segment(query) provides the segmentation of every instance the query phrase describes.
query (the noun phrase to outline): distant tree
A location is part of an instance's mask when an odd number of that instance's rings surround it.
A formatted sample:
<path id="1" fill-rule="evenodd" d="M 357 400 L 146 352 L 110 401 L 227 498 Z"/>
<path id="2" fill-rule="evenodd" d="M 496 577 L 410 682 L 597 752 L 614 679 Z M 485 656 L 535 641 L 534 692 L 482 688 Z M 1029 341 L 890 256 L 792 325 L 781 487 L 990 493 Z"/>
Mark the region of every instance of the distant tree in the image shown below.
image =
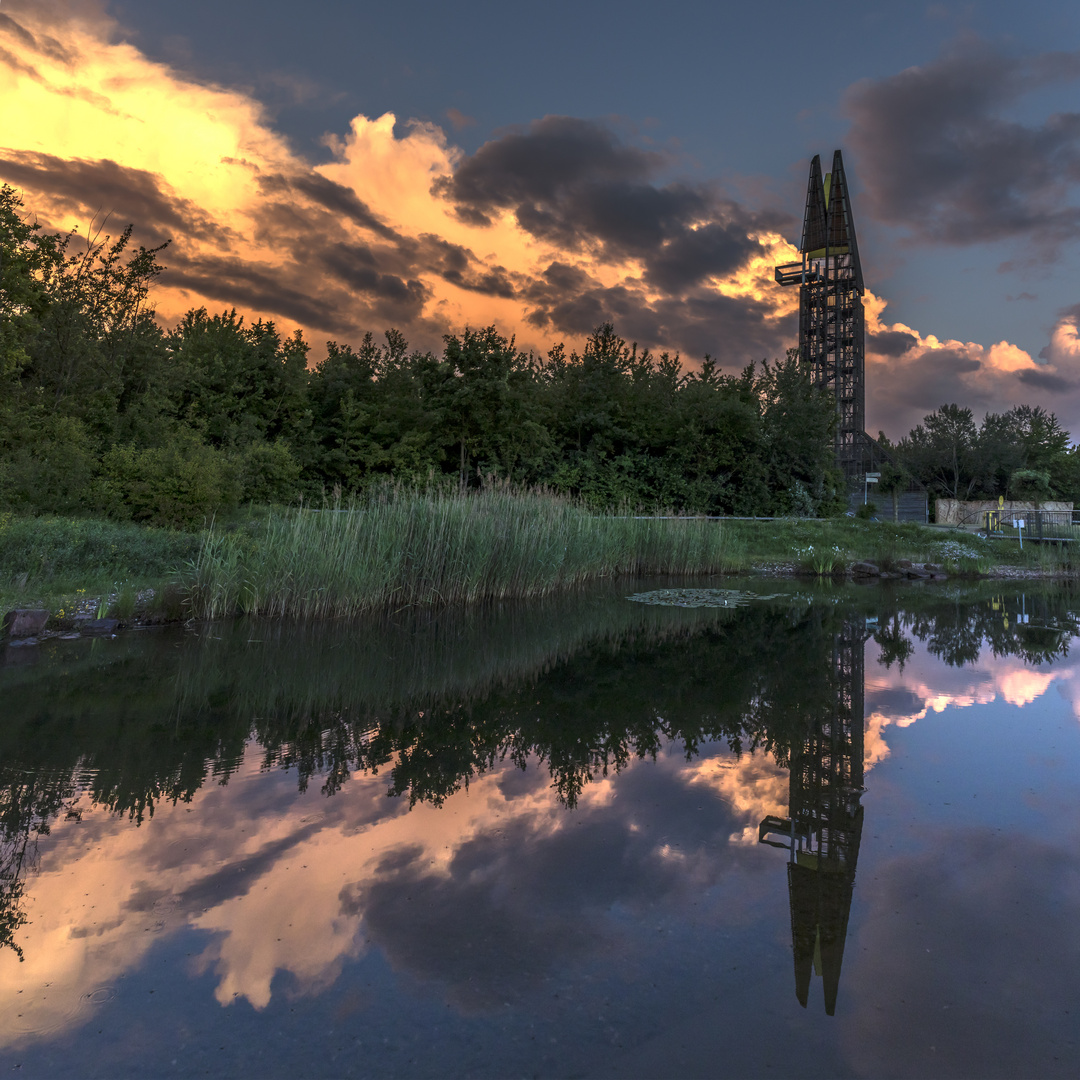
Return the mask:
<path id="1" fill-rule="evenodd" d="M 1052 498 L 1080 494 L 1080 460 L 1069 446 L 1069 434 L 1061 426 L 1055 415 L 1037 406 L 1019 405 L 1003 413 L 987 413 L 977 429 L 970 409 L 948 404 L 929 416 L 891 450 L 900 465 L 924 483 L 936 495 L 957 498 Z"/>
<path id="2" fill-rule="evenodd" d="M 837 421 L 834 395 L 811 381 L 808 369 L 796 349 L 791 349 L 784 360 L 772 365 L 764 364 L 756 386 L 762 409 L 763 430 L 774 508 L 779 513 L 793 513 L 801 493 L 808 493 L 813 513 L 834 512 L 839 508 L 838 495 L 841 485 L 836 469 L 833 437 Z"/>
<path id="3" fill-rule="evenodd" d="M 966 499 L 979 483 L 976 457 L 978 434 L 971 409 L 948 403 L 924 418 L 923 424 L 916 426 L 898 447 L 905 463 L 931 492 L 955 499 Z"/>
<path id="4" fill-rule="evenodd" d="M 1050 472 L 1034 469 L 1019 469 L 1012 473 L 1009 482 L 1008 497 L 1015 500 L 1040 502 L 1051 497 Z"/>
<path id="5" fill-rule="evenodd" d="M 911 482 L 911 476 L 903 466 L 895 464 L 891 461 L 887 461 L 880 467 L 880 478 L 877 486 L 880 494 L 890 497 L 892 506 L 892 518 L 894 522 L 899 521 L 899 498 L 901 493 L 908 489 Z"/>

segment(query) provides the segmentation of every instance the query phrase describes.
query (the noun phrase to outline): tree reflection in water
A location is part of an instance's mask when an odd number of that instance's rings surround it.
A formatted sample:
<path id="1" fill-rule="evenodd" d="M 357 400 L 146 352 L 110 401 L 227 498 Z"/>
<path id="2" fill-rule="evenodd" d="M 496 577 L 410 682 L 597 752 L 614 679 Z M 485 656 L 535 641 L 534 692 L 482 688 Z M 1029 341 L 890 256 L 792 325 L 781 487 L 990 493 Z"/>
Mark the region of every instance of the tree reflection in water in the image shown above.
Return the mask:
<path id="1" fill-rule="evenodd" d="M 805 1005 L 814 967 L 824 978 L 827 1012 L 834 1011 L 862 823 L 863 644 L 872 635 L 884 666 L 905 664 L 917 639 L 949 665 L 971 664 L 983 649 L 1040 664 L 1065 655 L 1077 627 L 1070 593 L 1050 589 L 1016 598 L 983 592 L 927 595 L 871 590 L 815 595 L 793 588 L 790 595 L 736 609 L 675 610 L 626 604 L 627 590 L 489 610 L 416 615 L 364 627 L 249 624 L 216 626 L 201 635 L 170 632 L 107 642 L 52 643 L 36 665 L 7 663 L 0 673 L 7 715 L 0 741 L 0 944 L 17 949 L 26 877 L 33 868 L 37 840 L 57 818 L 71 812 L 77 793 L 138 824 L 162 802 L 190 801 L 206 783 L 227 783 L 252 738 L 260 748 L 265 768 L 295 770 L 302 789 L 316 780 L 330 798 L 356 773 L 386 775 L 389 795 L 437 805 L 501 762 L 544 763 L 556 798 L 572 809 L 588 784 L 676 742 L 691 760 L 708 744 L 722 739 L 737 755 L 762 751 L 790 770 L 789 814 L 762 822 L 762 837 L 787 847 L 797 994 Z"/>

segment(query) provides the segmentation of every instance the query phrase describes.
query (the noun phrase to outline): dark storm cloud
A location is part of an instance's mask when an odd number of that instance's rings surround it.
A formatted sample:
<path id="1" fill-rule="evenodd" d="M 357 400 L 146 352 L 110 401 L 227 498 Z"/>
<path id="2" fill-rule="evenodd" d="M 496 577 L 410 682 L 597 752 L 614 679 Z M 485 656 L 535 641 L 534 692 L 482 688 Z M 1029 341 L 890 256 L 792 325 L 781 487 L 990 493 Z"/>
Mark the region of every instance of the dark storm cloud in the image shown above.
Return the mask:
<path id="1" fill-rule="evenodd" d="M 853 1074 L 873 1076 L 1072 1076 L 1076 1072 L 1074 1008 L 1077 952 L 1080 947 L 1080 867 L 1074 839 L 1056 845 L 988 829 L 955 830 L 919 839 L 932 853 L 896 858 L 877 867 L 856 886 L 865 912 L 846 950 L 840 1004 L 848 1018 L 843 1031 Z"/>
<path id="2" fill-rule="evenodd" d="M 746 223 L 709 223 L 697 229 L 681 231 L 666 244 L 659 246 L 656 254 L 649 261 L 647 280 L 670 293 L 677 293 L 710 276 L 725 276 L 733 272 L 749 258 L 760 250 L 759 244 L 748 235 Z"/>
<path id="3" fill-rule="evenodd" d="M 12 185 L 45 193 L 66 211 L 87 218 L 104 215 L 109 216 L 123 227 L 132 222 L 158 239 L 167 239 L 175 233 L 225 243 L 232 234 L 212 221 L 192 203 L 164 190 L 160 178 L 146 171 L 122 166 L 110 160 L 63 159 L 50 154 L 25 151 L 0 150 L 0 177 Z"/>
<path id="4" fill-rule="evenodd" d="M 904 355 L 918 343 L 918 339 L 914 335 L 899 331 L 886 331 L 870 335 L 867 343 L 870 351 L 880 355 L 896 358 Z"/>
<path id="5" fill-rule="evenodd" d="M 502 265 L 490 266 L 482 263 L 469 249 L 431 234 L 422 234 L 415 242 L 404 238 L 399 246 L 403 256 L 409 258 L 413 265 L 429 269 L 447 281 L 466 290 L 487 295 L 509 298 L 517 295 L 517 288 L 509 272 Z"/>
<path id="6" fill-rule="evenodd" d="M 344 218 L 387 239 L 398 239 L 400 235 L 387 225 L 361 200 L 349 189 L 315 173 L 304 173 L 287 177 L 280 174 L 258 177 L 259 188 L 267 195 L 289 193 L 301 195 L 339 218 Z"/>
<path id="7" fill-rule="evenodd" d="M 978 371 L 984 366 L 981 361 L 958 350 L 942 348 L 926 350 L 918 357 L 903 366 L 904 377 L 891 389 L 900 403 L 917 406 L 930 413 L 943 402 L 957 400 L 958 395 L 968 397 L 972 392 L 965 389 L 961 395 L 960 378 Z"/>
<path id="8" fill-rule="evenodd" d="M 440 192 L 452 198 L 464 219 L 481 224 L 490 224 L 489 214 L 497 209 L 538 207 L 557 203 L 566 193 L 583 184 L 640 180 L 658 171 L 665 160 L 658 154 L 622 145 L 612 130 L 598 123 L 570 117 L 551 116 L 532 122 L 527 131 L 516 131 L 484 145 L 458 168 L 453 178 L 438 184 Z"/>
<path id="9" fill-rule="evenodd" d="M 407 281 L 396 275 L 379 271 L 372 256 L 371 249 L 361 244 L 349 243 L 339 243 L 328 246 L 321 253 L 321 262 L 336 280 L 370 297 L 384 299 L 399 307 L 401 313 L 411 319 L 418 316 L 430 291 L 418 280 L 412 278 Z"/>
<path id="10" fill-rule="evenodd" d="M 646 282 L 667 293 L 684 293 L 709 277 L 733 273 L 761 248 L 750 234 L 764 226 L 779 227 L 787 222 L 787 217 L 755 215 L 706 187 L 673 182 L 660 186 L 649 181 L 668 163 L 662 155 L 623 144 L 611 129 L 599 123 L 574 118 L 550 116 L 486 144 L 460 165 L 452 177 L 437 182 L 435 192 L 451 200 L 462 220 L 487 225 L 496 211 L 511 209 L 519 225 L 534 236 L 573 251 L 590 248 L 611 262 L 631 257 L 644 261 Z"/>
<path id="11" fill-rule="evenodd" d="M 170 286 L 193 291 L 209 299 L 241 310 L 271 312 L 308 326 L 317 326 L 336 333 L 347 333 L 356 328 L 355 322 L 343 315 L 333 303 L 327 303 L 307 289 L 293 287 L 283 280 L 282 275 L 237 258 L 200 255 L 189 258 L 178 250 L 169 254 L 167 280 Z"/>
<path id="12" fill-rule="evenodd" d="M 1080 235 L 1080 209 L 1070 204 L 1070 190 L 1080 179 L 1080 113 L 1060 113 L 1032 126 L 1008 118 L 1005 113 L 1023 94 L 1052 82 L 1080 80 L 1080 53 L 1051 53 L 1023 58 L 1010 57 L 984 44 L 967 42 L 931 64 L 909 68 L 885 79 L 860 81 L 848 91 L 845 104 L 852 121 L 849 138 L 874 216 L 885 223 L 907 227 L 918 240 L 964 244 L 1018 236 L 1032 238 L 1050 255 L 1061 242 Z"/>
<path id="13" fill-rule="evenodd" d="M 1071 390 L 1076 386 L 1072 380 L 1052 373 L 1030 369 L 1023 369 L 1018 374 L 1019 380 L 1027 386 L 1054 392 L 1062 392 Z"/>
<path id="14" fill-rule="evenodd" d="M 696 359 L 707 353 L 720 357 L 725 366 L 742 366 L 752 360 L 773 359 L 783 355 L 785 344 L 794 327 L 772 318 L 774 311 L 768 303 L 748 297 L 729 297 L 706 288 L 685 295 L 650 297 L 634 285 L 605 286 L 574 265 L 556 262 L 520 292 L 532 304 L 527 320 L 538 328 L 575 336 L 587 334 L 603 322 L 613 322 L 620 335 L 645 347 L 677 349 Z"/>
<path id="15" fill-rule="evenodd" d="M 620 798 L 598 806 L 578 807 L 560 829 L 536 828 L 529 817 L 504 817 L 497 827 L 480 832 L 456 850 L 447 874 L 431 871 L 420 848 L 404 845 L 382 862 L 372 877 L 341 890 L 343 913 L 361 913 L 368 938 L 381 947 L 394 967 L 450 987 L 451 996 L 468 1008 L 502 1003 L 506 995 L 531 990 L 545 973 L 595 954 L 619 935 L 638 930 L 637 923 L 651 916 L 657 905 L 682 906 L 687 917 L 705 889 L 726 874 L 770 873 L 770 863 L 727 841 L 746 824 L 724 801 L 707 800 L 670 770 L 650 763 L 633 766 L 615 780 Z M 547 776 L 522 776 L 510 766 L 503 790 L 518 790 L 525 799 L 548 784 Z M 666 859 L 659 850 L 670 836 L 682 857 Z M 611 920 L 613 908 L 622 914 Z"/>
<path id="16" fill-rule="evenodd" d="M 0 32 L 5 33 L 22 47 L 64 63 L 70 63 L 72 58 L 70 54 L 58 40 L 46 34 L 35 35 L 14 19 L 4 13 L 0 13 Z"/>
<path id="17" fill-rule="evenodd" d="M 27 75 L 36 81 L 41 82 L 41 76 L 35 68 L 16 57 L 6 49 L 0 46 L 0 63 L 14 71 L 17 71 Z"/>

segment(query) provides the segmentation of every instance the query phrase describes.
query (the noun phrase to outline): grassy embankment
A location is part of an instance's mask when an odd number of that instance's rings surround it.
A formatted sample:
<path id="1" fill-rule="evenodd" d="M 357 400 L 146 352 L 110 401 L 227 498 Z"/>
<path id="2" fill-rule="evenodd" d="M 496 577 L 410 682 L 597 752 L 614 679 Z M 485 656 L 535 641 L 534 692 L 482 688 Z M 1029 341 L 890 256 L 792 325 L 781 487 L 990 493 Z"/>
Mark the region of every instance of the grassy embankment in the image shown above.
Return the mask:
<path id="1" fill-rule="evenodd" d="M 256 512 L 195 534 L 104 521 L 0 516 L 0 611 L 15 606 L 43 606 L 69 615 L 73 605 L 95 600 L 95 613 L 131 617 L 139 593 L 153 588 L 158 616 L 212 618 L 241 612 L 272 616 L 338 616 L 410 606 L 544 595 L 597 578 L 623 575 L 732 573 L 771 567 L 818 575 L 841 574 L 854 560 L 871 559 L 887 570 L 902 558 L 940 563 L 957 575 L 984 574 L 1005 563 L 1053 573 L 1070 570 L 1067 550 L 1030 544 L 1021 553 L 1016 543 L 915 526 L 844 519 L 753 521 L 666 520 L 597 515 L 570 502 L 545 495 L 491 490 L 466 496 L 399 492 L 336 510 L 299 509 Z"/>

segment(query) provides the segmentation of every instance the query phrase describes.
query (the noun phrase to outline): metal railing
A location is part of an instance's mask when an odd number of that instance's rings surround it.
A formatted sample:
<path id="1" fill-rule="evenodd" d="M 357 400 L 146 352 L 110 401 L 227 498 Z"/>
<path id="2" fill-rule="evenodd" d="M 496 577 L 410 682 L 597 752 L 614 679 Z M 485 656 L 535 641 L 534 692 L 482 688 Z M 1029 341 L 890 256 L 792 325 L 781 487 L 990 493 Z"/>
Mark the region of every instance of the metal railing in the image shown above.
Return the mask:
<path id="1" fill-rule="evenodd" d="M 984 512 L 985 527 L 988 536 L 1021 536 L 1025 539 L 1035 541 L 1067 541 L 1080 540 L 1080 523 L 1075 522 L 1076 512 L 1071 510 L 990 510 Z"/>

